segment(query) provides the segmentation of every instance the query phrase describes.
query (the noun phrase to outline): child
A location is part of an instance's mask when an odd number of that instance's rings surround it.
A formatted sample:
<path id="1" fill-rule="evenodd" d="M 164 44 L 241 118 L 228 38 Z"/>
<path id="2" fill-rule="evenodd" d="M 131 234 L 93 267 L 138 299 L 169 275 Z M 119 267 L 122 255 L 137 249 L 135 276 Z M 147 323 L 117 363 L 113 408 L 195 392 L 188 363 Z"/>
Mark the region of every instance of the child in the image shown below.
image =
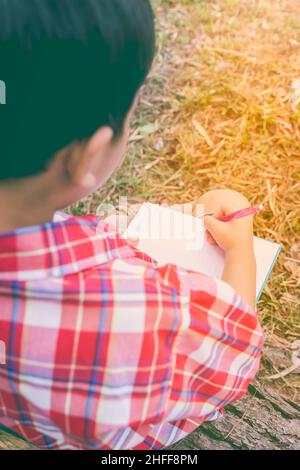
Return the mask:
<path id="1" fill-rule="evenodd" d="M 222 281 L 171 266 L 158 267 L 152 259 L 144 259 L 138 251 L 117 235 L 108 239 L 106 223 L 92 216 L 57 219 L 55 213 L 103 185 L 123 159 L 130 121 L 138 92 L 150 69 L 154 53 L 154 23 L 149 0 L 0 0 L 0 77 L 6 86 L 6 104 L 0 106 L 1 158 L 0 196 L 0 340 L 6 349 L 5 364 L 0 365 L 0 422 L 43 449 L 159 449 L 178 441 L 204 422 L 219 417 L 225 405 L 241 397 L 258 371 L 263 334 L 255 313 L 255 270 L 252 219 L 246 218 L 224 224 L 211 217 L 205 218 L 210 240 L 223 248 L 227 256 Z M 206 210 L 221 214 L 243 208 L 249 204 L 244 197 L 232 191 L 212 191 L 201 198 Z M 78 146 L 69 146 L 77 139 L 86 139 Z"/>

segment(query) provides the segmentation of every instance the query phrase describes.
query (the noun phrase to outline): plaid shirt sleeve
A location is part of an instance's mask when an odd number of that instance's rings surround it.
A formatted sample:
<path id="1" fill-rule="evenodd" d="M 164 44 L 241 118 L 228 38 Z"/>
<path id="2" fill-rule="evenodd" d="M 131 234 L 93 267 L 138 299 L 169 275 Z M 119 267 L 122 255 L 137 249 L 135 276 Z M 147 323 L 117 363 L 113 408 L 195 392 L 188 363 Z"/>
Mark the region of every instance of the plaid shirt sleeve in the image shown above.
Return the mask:
<path id="1" fill-rule="evenodd" d="M 169 407 L 176 418 L 180 418 L 183 412 L 188 416 L 207 416 L 216 411 L 221 411 L 225 405 L 241 397 L 247 390 L 249 384 L 253 379 L 259 367 L 260 356 L 262 347 L 262 330 L 254 311 L 226 282 L 190 272 L 189 278 L 191 287 L 190 294 L 188 326 L 181 336 L 176 349 L 176 364 L 173 373 L 172 388 L 170 392 Z"/>
<path id="2" fill-rule="evenodd" d="M 56 223 L 37 232 L 32 229 L 0 239 L 0 249 L 3 271 L 0 275 L 1 312 L 0 317 L 0 338 L 7 346 L 7 363 L 0 366 L 0 421 L 42 448 L 113 449 L 160 449 L 184 437 L 205 421 L 219 417 L 225 405 L 242 396 L 258 370 L 262 343 L 262 331 L 255 313 L 227 283 L 199 274 L 191 273 L 172 265 L 160 267 L 116 237 L 112 242 L 103 238 L 91 218 Z M 12 256 L 11 252 L 18 245 L 19 256 Z M 46 239 L 51 247 L 40 248 Z M 51 243 L 56 240 L 55 252 Z"/>

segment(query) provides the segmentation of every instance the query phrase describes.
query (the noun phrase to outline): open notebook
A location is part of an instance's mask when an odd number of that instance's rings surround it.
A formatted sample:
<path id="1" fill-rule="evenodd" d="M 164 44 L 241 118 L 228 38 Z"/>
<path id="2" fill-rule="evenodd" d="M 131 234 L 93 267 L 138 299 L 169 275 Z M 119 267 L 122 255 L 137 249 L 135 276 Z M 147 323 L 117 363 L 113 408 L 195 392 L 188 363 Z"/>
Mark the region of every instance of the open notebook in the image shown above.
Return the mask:
<path id="1" fill-rule="evenodd" d="M 123 230 L 123 238 L 139 238 L 138 248 L 161 264 L 172 263 L 189 270 L 206 274 L 212 277 L 221 278 L 224 266 L 224 252 L 218 247 L 209 244 L 204 235 L 203 219 L 193 217 L 166 207 L 154 204 L 144 203 L 127 229 Z M 280 252 L 281 248 L 279 244 L 256 237 L 254 237 L 254 248 L 257 265 L 257 272 L 256 295 L 258 301 Z"/>

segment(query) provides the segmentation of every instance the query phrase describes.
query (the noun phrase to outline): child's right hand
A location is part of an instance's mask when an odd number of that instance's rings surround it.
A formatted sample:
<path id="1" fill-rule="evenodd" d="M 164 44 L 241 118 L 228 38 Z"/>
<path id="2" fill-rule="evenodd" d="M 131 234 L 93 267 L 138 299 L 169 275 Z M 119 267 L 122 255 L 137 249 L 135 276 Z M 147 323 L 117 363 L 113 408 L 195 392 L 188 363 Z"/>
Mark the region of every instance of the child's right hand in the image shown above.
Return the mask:
<path id="1" fill-rule="evenodd" d="M 255 308 L 256 292 L 256 264 L 253 247 L 253 216 L 238 219 L 228 222 L 222 222 L 211 216 L 204 217 L 206 229 L 209 233 L 210 242 L 218 244 L 225 252 L 225 262 L 222 280 L 226 282 L 234 288 L 249 305 Z M 229 214 L 236 211 L 249 207 L 250 203 L 244 196 L 234 191 L 228 190 L 215 190 L 207 193 L 198 201 L 204 205 L 205 212 L 213 212 L 216 217 Z"/>
<path id="2" fill-rule="evenodd" d="M 226 253 L 234 251 L 253 251 L 253 216 L 250 216 L 228 222 L 220 222 L 216 217 L 229 214 L 236 211 L 249 207 L 251 205 L 247 199 L 241 194 L 235 191 L 229 190 L 213 190 L 205 194 L 200 198 L 199 202 L 203 204 L 205 212 L 213 212 L 216 216 L 206 216 L 204 219 L 205 226 L 208 233 L 208 241 L 212 244 L 216 244 L 222 248 Z"/>

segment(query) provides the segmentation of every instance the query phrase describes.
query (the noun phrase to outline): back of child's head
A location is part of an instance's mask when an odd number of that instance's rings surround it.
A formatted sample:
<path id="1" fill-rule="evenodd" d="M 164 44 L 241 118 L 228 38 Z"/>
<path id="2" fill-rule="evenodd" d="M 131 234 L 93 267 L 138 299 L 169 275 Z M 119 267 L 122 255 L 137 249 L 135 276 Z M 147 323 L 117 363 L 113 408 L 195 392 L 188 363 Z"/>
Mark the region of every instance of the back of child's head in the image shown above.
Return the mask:
<path id="1" fill-rule="evenodd" d="M 44 170 L 46 162 L 59 150 L 75 140 L 87 139 L 99 127 L 107 125 L 112 128 L 116 139 L 121 135 L 124 122 L 138 90 L 146 78 L 153 60 L 155 43 L 153 14 L 148 0 L 0 0 L 0 79 L 5 87 L 5 104 L 0 104 L 0 153 L 1 157 L 0 180 L 28 176 Z"/>

